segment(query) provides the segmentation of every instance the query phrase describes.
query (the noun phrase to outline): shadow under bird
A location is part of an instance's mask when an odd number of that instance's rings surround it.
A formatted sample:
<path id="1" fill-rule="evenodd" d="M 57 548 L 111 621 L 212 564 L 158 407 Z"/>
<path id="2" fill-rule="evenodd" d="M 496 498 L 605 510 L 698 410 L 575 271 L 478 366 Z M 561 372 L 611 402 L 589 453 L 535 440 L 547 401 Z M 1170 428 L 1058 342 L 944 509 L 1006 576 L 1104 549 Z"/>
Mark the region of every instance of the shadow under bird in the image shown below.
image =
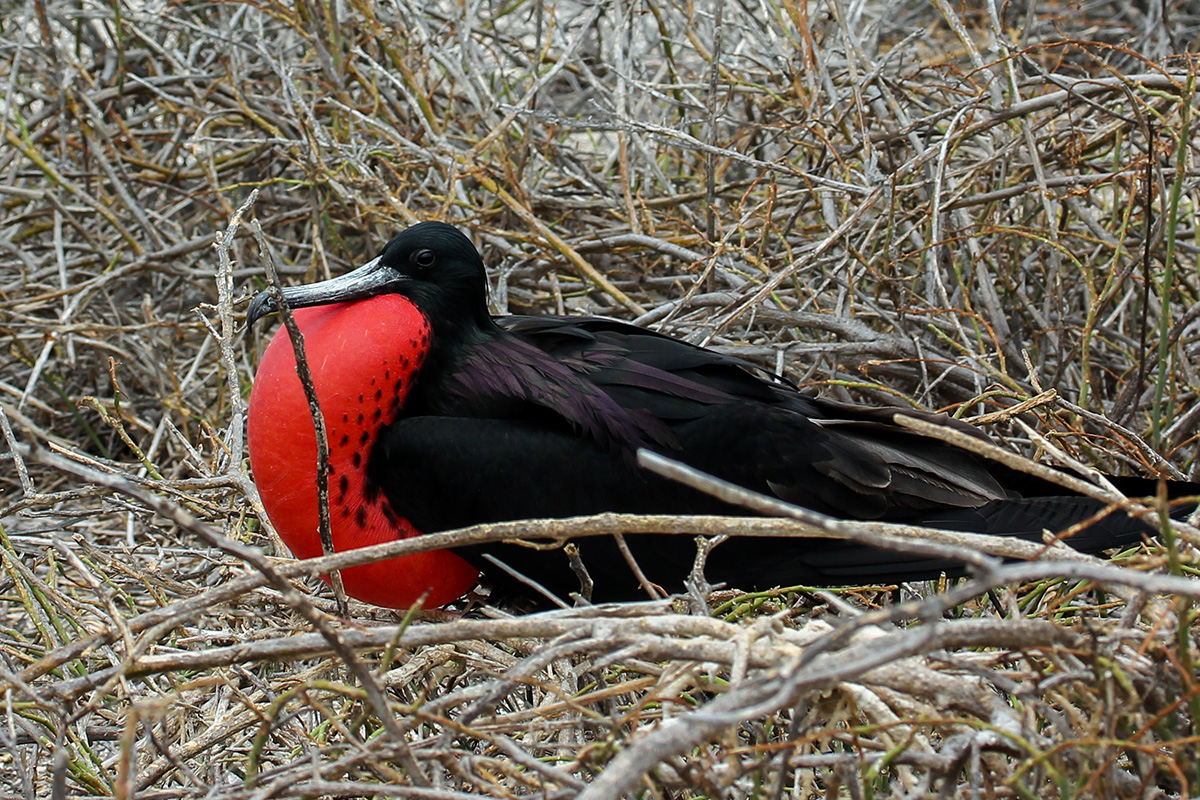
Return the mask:
<path id="1" fill-rule="evenodd" d="M 470 240 L 451 225 L 426 221 L 400 232 L 373 261 L 341 277 L 282 291 L 305 338 L 307 358 L 328 430 L 332 538 L 337 551 L 480 523 L 587 515 L 604 512 L 738 515 L 748 512 L 638 467 L 635 452 L 644 447 L 746 488 L 840 518 L 890 521 L 1041 540 L 1043 530 L 1059 531 L 1094 516 L 1104 505 L 905 429 L 891 421 L 896 413 L 931 420 L 983 437 L 965 423 L 910 410 L 860 407 L 806 395 L 745 361 L 620 322 L 584 317 L 490 315 L 484 262 Z M 250 397 L 248 439 L 252 470 L 268 515 L 295 556 L 319 556 L 315 431 L 286 331 L 280 327 L 262 357 Z M 707 565 L 707 580 L 748 590 L 795 584 L 840 585 L 927 579 L 962 565 L 832 540 L 733 537 L 717 547 Z M 405 609 L 427 593 L 426 606 L 451 602 L 472 588 L 481 570 L 499 585 L 522 588 L 484 556 L 491 555 L 565 599 L 580 586 L 564 552 L 493 543 L 394 559 L 342 571 L 347 594 L 378 605 Z M 625 537 L 632 554 L 650 581 L 677 592 L 692 568 L 696 545 L 691 537 L 661 534 Z M 576 541 L 599 602 L 646 596 L 610 536 Z M 1101 518 L 1068 541 L 1078 550 L 1094 552 L 1139 541 L 1151 529 L 1119 512 Z M 266 292 L 252 300 L 247 325 L 278 309 Z M 1118 479 L 1118 487 L 1131 494 L 1154 494 L 1152 479 Z M 1175 485 L 1171 494 L 1196 493 L 1193 485 Z"/>

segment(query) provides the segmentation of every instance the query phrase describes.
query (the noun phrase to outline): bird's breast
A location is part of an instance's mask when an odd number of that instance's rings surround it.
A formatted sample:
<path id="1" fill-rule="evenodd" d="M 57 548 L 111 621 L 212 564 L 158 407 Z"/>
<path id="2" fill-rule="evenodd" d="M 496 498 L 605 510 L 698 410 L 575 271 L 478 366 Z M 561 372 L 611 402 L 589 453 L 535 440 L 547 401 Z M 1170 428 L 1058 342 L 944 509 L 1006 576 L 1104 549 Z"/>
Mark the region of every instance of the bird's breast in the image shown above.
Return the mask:
<path id="1" fill-rule="evenodd" d="M 380 430 L 395 419 L 430 348 L 431 332 L 427 318 L 405 297 L 388 294 L 361 301 L 294 310 L 295 319 L 304 336 L 304 348 L 328 434 L 331 529 L 336 550 L 345 550 L 418 534 L 407 521 L 397 516 L 382 493 L 369 491 L 365 478 L 370 451 Z M 250 462 L 267 515 L 295 556 L 308 559 L 323 554 L 318 531 L 317 456 L 315 429 L 304 390 L 296 371 L 296 358 L 285 328 L 280 327 L 265 351 L 256 374 L 249 405 L 248 436 Z M 464 594 L 476 580 L 477 572 L 452 552 L 440 551 L 376 563 L 343 571 L 343 581 L 350 596 L 384 606 L 408 607 L 427 591 L 426 605 L 442 605 Z"/>

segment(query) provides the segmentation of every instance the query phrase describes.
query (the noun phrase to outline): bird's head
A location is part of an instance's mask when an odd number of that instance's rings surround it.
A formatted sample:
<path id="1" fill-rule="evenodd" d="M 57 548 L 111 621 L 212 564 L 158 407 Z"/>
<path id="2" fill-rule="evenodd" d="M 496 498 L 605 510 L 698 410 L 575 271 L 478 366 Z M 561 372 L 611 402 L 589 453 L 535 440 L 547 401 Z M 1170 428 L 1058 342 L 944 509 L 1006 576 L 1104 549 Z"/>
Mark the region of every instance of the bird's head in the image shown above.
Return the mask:
<path id="1" fill-rule="evenodd" d="M 289 307 L 296 308 L 356 301 L 391 293 L 406 296 L 438 327 L 444 325 L 459 329 L 490 326 L 491 318 L 487 308 L 487 282 L 483 261 L 471 241 L 453 226 L 438 221 L 426 221 L 408 228 L 390 240 L 377 257 L 347 274 L 326 281 L 283 289 L 283 296 Z M 278 310 L 274 297 L 268 291 L 254 297 L 247 312 L 247 327 L 263 316 Z"/>

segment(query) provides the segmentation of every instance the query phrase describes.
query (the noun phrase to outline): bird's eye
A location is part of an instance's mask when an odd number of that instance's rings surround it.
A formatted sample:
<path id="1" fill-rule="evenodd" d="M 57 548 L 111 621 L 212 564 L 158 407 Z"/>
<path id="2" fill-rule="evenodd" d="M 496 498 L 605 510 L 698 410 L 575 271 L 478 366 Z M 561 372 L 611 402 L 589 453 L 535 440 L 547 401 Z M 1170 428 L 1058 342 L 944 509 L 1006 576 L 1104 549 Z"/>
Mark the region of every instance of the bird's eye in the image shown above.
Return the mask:
<path id="1" fill-rule="evenodd" d="M 413 251 L 409 259 L 411 264 L 421 269 L 428 269 L 432 267 L 436 261 L 436 257 L 434 253 L 431 249 L 424 248 Z"/>

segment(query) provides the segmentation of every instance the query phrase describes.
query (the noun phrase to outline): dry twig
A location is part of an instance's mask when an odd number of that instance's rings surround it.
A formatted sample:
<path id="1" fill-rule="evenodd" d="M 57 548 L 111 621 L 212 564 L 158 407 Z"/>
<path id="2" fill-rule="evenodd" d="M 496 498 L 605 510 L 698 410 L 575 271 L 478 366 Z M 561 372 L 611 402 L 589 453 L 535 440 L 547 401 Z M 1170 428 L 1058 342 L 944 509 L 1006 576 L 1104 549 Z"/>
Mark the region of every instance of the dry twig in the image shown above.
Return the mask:
<path id="1" fill-rule="evenodd" d="M 498 311 L 611 313 L 735 353 L 836 397 L 947 410 L 985 422 L 1008 450 L 1107 471 L 1197 476 L 1197 313 L 1192 85 L 1196 11 L 1186 4 L 989 5 L 980 13 L 948 4 L 783 3 L 722 9 L 702 4 L 354 4 L 76 5 L 34 0 L 0 18 L 0 329 L 5 345 L 0 380 L 0 796 L 211 798 L 349 796 L 739 797 L 896 796 L 1195 796 L 1200 776 L 1195 750 L 1194 533 L 1187 526 L 1108 565 L 1047 545 L 831 521 L 772 507 L 803 519 L 600 518 L 486 526 L 298 563 L 274 558 L 243 458 L 243 404 L 260 341 L 235 336 L 237 310 L 273 262 L 286 282 L 321 277 L 365 260 L 397 227 L 436 216 L 471 230 L 493 270 Z M 714 608 L 684 601 L 564 610 L 517 618 L 492 608 L 427 612 L 411 620 L 352 604 L 353 623 L 337 619 L 316 574 L 420 547 L 499 537 L 630 536 L 643 532 L 863 537 L 971 560 L 977 572 L 963 584 L 713 595 Z M 253 190 L 257 240 L 231 226 Z"/>

